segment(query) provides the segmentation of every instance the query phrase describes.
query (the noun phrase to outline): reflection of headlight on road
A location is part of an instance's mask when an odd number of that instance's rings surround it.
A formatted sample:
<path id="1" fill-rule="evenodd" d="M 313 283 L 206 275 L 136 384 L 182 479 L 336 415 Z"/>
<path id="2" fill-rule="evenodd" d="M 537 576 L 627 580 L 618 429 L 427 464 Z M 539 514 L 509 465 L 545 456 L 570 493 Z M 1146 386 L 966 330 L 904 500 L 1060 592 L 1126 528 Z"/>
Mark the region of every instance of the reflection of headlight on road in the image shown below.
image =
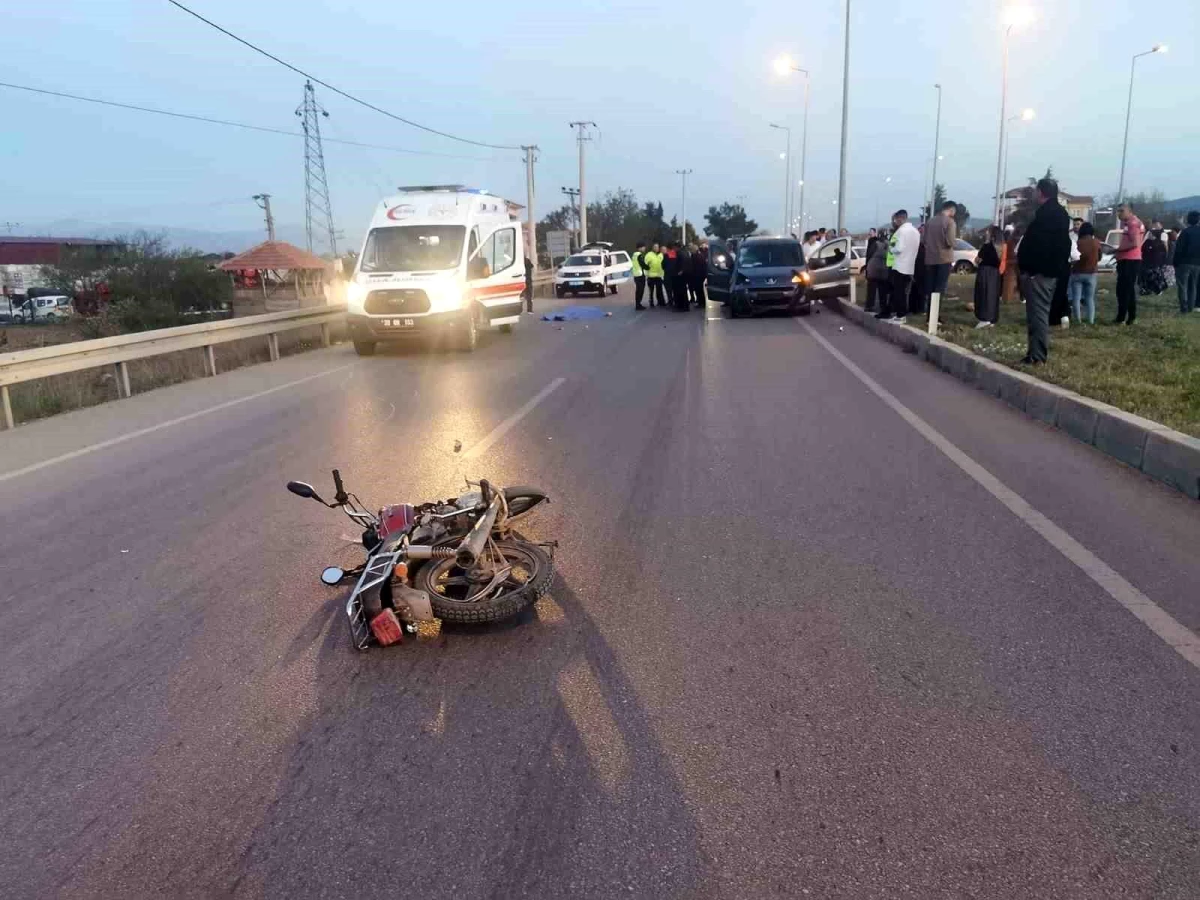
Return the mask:
<path id="1" fill-rule="evenodd" d="M 463 295 L 462 286 L 454 282 L 440 285 L 431 285 L 426 289 L 430 302 L 430 311 L 435 312 L 442 312 L 451 311 L 461 308 L 463 304 Z"/>
<path id="2" fill-rule="evenodd" d="M 364 305 L 367 292 L 365 286 L 353 282 L 347 283 L 346 294 L 347 312 L 362 314 L 364 310 Z"/>

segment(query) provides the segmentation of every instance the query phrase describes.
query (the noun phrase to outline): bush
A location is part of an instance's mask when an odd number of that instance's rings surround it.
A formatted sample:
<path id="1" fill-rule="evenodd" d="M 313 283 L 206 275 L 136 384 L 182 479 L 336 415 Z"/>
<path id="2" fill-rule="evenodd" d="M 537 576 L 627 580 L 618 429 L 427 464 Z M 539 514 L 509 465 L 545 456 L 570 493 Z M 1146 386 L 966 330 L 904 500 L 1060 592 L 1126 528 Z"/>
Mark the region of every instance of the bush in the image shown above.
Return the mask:
<path id="1" fill-rule="evenodd" d="M 168 327 L 185 323 L 182 313 L 193 311 L 212 311 L 232 302 L 233 291 L 229 276 L 212 268 L 196 253 L 185 249 L 170 251 L 162 237 L 140 233 L 119 240 L 117 251 L 105 250 L 103 257 L 86 247 L 65 259 L 60 266 L 47 270 L 46 275 L 50 282 L 68 293 L 96 292 L 103 283 L 107 300 L 99 315 L 88 320 L 84 330 L 94 337 Z"/>

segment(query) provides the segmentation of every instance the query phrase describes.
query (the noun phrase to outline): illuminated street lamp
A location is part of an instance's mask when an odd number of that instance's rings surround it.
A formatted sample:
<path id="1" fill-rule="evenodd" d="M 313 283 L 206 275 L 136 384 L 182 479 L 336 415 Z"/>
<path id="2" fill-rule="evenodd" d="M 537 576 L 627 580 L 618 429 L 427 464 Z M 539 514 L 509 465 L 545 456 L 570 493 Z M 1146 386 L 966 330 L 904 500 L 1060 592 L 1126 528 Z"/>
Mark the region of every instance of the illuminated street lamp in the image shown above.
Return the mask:
<path id="1" fill-rule="evenodd" d="M 804 212 L 804 182 L 806 175 L 806 160 L 807 130 L 810 90 L 810 73 L 806 69 L 796 66 L 790 57 L 783 56 L 775 60 L 774 67 L 777 74 L 781 77 L 786 77 L 794 71 L 804 75 L 804 111 L 802 127 L 802 142 L 799 180 L 800 193 L 797 214 L 797 218 L 803 220 Z"/>
<path id="2" fill-rule="evenodd" d="M 1119 182 L 1114 206 L 1123 199 L 1123 192 L 1131 111 L 1133 91 L 1135 69 L 1138 58 L 1148 55 L 1168 52 L 1168 47 L 1164 44 L 1155 44 L 1150 51 L 1144 51 L 1133 56 L 1131 64 L 1131 72 L 1127 104 L 1127 111 L 1124 135 Z"/>

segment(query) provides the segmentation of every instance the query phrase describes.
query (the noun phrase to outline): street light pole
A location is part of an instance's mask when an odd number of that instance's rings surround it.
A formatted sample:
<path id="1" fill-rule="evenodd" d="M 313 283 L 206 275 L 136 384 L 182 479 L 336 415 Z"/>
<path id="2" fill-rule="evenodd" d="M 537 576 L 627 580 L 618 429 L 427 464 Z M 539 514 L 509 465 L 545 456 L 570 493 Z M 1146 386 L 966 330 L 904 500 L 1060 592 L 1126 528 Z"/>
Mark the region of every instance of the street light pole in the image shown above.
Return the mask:
<path id="1" fill-rule="evenodd" d="M 941 84 L 934 84 L 937 91 L 937 110 L 935 128 L 935 138 L 933 158 L 933 169 L 931 181 L 931 193 L 929 197 L 929 209 L 927 220 L 932 218 L 937 212 L 933 208 L 937 187 L 936 178 L 940 136 L 940 114 L 942 102 L 942 88 Z"/>
<path id="2" fill-rule="evenodd" d="M 807 69 L 794 65 L 790 58 L 785 56 L 776 60 L 775 67 L 778 74 L 782 76 L 786 75 L 790 72 L 798 72 L 804 74 L 805 84 L 803 124 L 799 187 L 800 191 L 798 210 L 789 210 L 789 218 L 793 215 L 803 228 L 804 217 L 806 168 L 807 131 L 810 95 L 810 73 Z"/>
<path id="3" fill-rule="evenodd" d="M 1005 142 L 1003 176 L 1003 183 L 1007 184 L 1008 163 L 1010 154 L 1011 127 L 1006 130 Z M 1019 119 L 1023 121 L 1030 121 L 1035 117 L 1035 113 L 1033 109 L 1027 108 L 1020 114 L 1009 117 L 1008 122 L 1016 121 Z M 1003 229 L 1007 213 L 1007 203 L 1002 203 L 1000 214 L 1000 218 L 998 223 Z"/>
<path id="4" fill-rule="evenodd" d="M 532 263 L 534 274 L 539 270 L 539 263 L 537 250 L 536 227 L 534 208 L 535 195 L 534 190 L 534 164 L 536 160 L 536 153 L 539 148 L 535 145 L 525 145 L 521 147 L 525 154 L 527 193 L 527 239 L 526 252 Z"/>
<path id="5" fill-rule="evenodd" d="M 1006 111 L 1008 79 L 1009 38 L 1013 27 L 1010 23 L 1005 29 L 1003 42 L 1002 83 L 1002 92 L 1000 114 L 1000 131 L 998 147 L 996 178 L 995 201 L 993 220 L 998 226 L 1001 222 L 1002 210 L 1002 191 L 1003 163 L 1006 132 Z"/>
<path id="6" fill-rule="evenodd" d="M 1132 103 L 1135 70 L 1137 59 L 1143 56 L 1158 53 L 1165 53 L 1168 49 L 1166 45 L 1157 44 L 1150 50 L 1135 54 L 1132 58 L 1127 104 L 1127 111 L 1125 125 L 1119 181 L 1114 208 L 1123 198 L 1123 193 Z"/>
<path id="7" fill-rule="evenodd" d="M 785 170 L 784 209 L 783 222 L 783 235 L 789 234 L 791 181 L 790 168 L 790 127 L 769 123 L 771 128 L 785 131 L 786 135 Z"/>
<path id="8" fill-rule="evenodd" d="M 681 245 L 686 245 L 686 183 L 687 177 L 694 170 L 688 169 L 676 170 L 676 174 L 681 174 L 682 180 L 681 224 L 680 222 L 681 236 Z"/>
<path id="9" fill-rule="evenodd" d="M 588 121 L 577 121 L 569 123 L 572 128 L 578 128 L 577 136 L 579 157 L 579 205 L 580 241 L 581 247 L 587 243 L 587 217 L 585 171 L 585 157 L 584 148 L 585 142 L 592 139 L 587 131 L 588 126 L 597 127 L 595 122 Z"/>
<path id="10" fill-rule="evenodd" d="M 838 197 L 838 215 L 837 226 L 840 232 L 845 223 L 846 173 L 848 130 L 849 68 L 850 46 L 850 12 L 851 0 L 846 0 L 846 15 L 845 26 L 841 138 Z"/>

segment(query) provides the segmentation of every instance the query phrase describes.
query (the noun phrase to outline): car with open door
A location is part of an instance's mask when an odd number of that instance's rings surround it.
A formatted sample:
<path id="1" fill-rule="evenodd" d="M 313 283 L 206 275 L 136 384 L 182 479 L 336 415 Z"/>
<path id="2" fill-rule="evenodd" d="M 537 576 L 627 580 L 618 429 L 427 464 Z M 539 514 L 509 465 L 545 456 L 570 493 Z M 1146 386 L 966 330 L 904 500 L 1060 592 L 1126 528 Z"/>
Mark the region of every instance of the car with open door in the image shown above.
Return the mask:
<path id="1" fill-rule="evenodd" d="M 852 275 L 852 256 L 851 239 L 847 237 L 835 237 L 822 244 L 810 254 L 807 263 L 811 284 L 808 291 L 816 300 L 849 295 L 849 280 Z"/>
<path id="2" fill-rule="evenodd" d="M 792 315 L 809 313 L 812 299 L 808 293 L 809 276 L 799 241 L 791 237 L 756 236 L 739 240 L 733 250 L 716 248 L 710 249 L 710 297 L 713 292 L 713 271 L 718 274 L 717 299 L 723 296 L 733 318 L 748 316 L 771 310 L 785 311 Z"/>

